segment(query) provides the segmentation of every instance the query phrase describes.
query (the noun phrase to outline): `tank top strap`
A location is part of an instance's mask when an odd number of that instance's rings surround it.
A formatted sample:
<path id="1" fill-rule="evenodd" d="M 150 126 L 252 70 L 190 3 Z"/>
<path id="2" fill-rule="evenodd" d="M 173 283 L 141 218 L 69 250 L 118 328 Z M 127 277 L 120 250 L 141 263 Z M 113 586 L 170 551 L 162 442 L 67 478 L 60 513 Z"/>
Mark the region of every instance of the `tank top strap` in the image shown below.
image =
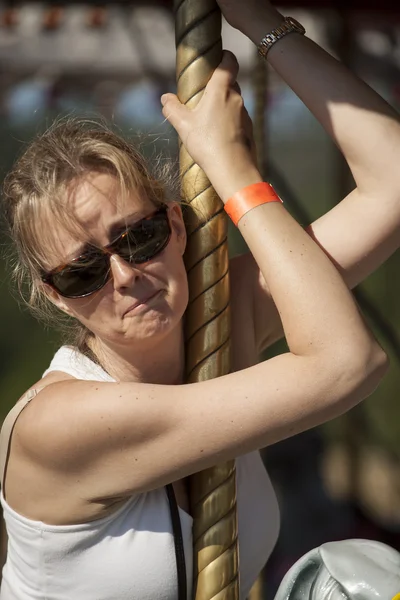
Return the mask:
<path id="1" fill-rule="evenodd" d="M 30 389 L 25 395 L 20 398 L 4 419 L 0 434 L 0 483 L 2 490 L 3 488 L 5 473 L 9 454 L 11 437 L 17 419 L 22 411 L 37 394 L 41 390 L 35 389 Z"/>

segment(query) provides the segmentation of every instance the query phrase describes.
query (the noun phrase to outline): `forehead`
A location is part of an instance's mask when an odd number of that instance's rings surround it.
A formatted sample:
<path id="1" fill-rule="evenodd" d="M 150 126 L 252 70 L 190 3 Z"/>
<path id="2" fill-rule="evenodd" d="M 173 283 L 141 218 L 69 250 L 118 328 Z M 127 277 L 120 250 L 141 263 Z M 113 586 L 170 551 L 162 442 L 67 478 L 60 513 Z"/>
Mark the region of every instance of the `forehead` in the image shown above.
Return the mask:
<path id="1" fill-rule="evenodd" d="M 100 173 L 88 173 L 85 177 L 72 182 L 67 190 L 66 198 L 68 214 L 72 217 L 71 222 L 76 224 L 76 228 L 67 226 L 57 219 L 55 223 L 51 223 L 51 236 L 53 240 L 54 256 L 49 257 L 49 261 L 55 265 L 59 264 L 62 259 L 66 261 L 78 255 L 87 243 L 93 243 L 100 246 L 105 246 L 111 241 L 110 232 L 113 227 L 127 223 L 133 223 L 153 211 L 155 207 L 142 191 L 138 190 L 123 194 L 118 179 L 110 174 Z"/>
<path id="2" fill-rule="evenodd" d="M 70 208 L 77 221 L 89 235 L 100 233 L 111 224 L 110 219 L 120 219 L 129 214 L 137 214 L 139 218 L 145 215 L 149 209 L 154 208 L 151 202 L 138 190 L 123 195 L 118 179 L 110 174 L 100 173 L 89 173 L 84 178 L 72 183 L 68 191 L 68 200 Z"/>

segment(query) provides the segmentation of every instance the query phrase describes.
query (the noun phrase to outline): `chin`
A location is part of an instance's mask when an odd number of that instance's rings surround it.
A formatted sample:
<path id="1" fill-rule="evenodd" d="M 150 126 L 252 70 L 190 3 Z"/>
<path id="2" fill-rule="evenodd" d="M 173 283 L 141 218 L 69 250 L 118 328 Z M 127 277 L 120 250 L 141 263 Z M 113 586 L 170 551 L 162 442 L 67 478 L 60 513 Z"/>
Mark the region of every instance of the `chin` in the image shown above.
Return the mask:
<path id="1" fill-rule="evenodd" d="M 182 321 L 181 315 L 168 314 L 158 311 L 154 311 L 152 310 L 141 316 L 141 320 L 131 319 L 124 333 L 124 339 L 133 342 L 131 343 L 138 342 L 142 343 L 146 341 L 158 341 L 173 331 Z"/>

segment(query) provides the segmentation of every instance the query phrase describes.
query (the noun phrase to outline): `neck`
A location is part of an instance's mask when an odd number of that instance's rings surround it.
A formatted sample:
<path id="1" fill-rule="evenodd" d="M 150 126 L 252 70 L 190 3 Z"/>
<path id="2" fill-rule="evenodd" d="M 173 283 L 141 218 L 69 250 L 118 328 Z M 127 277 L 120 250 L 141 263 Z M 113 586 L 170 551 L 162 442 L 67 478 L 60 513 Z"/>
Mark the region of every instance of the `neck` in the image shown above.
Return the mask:
<path id="1" fill-rule="evenodd" d="M 117 381 L 133 381 L 167 385 L 182 384 L 184 375 L 184 348 L 183 327 L 180 325 L 160 340 L 152 340 L 147 343 L 141 343 L 139 349 L 129 347 L 113 345 L 103 341 L 95 340 L 90 344 L 90 348 L 104 369 Z"/>

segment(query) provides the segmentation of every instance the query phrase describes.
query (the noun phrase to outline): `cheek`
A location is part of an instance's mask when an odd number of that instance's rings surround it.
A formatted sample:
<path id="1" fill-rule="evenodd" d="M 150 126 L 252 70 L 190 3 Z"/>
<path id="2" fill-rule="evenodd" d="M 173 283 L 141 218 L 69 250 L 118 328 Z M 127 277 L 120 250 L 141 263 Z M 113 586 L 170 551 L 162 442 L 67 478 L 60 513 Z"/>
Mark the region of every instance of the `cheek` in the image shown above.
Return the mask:
<path id="1" fill-rule="evenodd" d="M 182 313 L 183 314 L 187 307 L 189 298 L 188 280 L 185 268 L 183 266 L 182 272 L 179 273 L 177 279 L 177 300 Z"/>
<path id="2" fill-rule="evenodd" d="M 73 316 L 85 324 L 89 322 L 95 318 L 98 323 L 102 322 L 102 314 L 106 312 L 110 303 L 109 294 L 104 293 L 109 284 L 107 286 L 92 296 L 87 297 L 87 298 L 71 300 L 69 304 L 72 316 Z"/>
<path id="3" fill-rule="evenodd" d="M 175 256 L 171 256 L 167 263 L 164 265 L 165 271 L 168 275 L 170 293 L 172 297 L 172 301 L 175 309 L 183 314 L 187 306 L 188 300 L 188 281 L 185 266 L 181 254 L 176 254 Z"/>

